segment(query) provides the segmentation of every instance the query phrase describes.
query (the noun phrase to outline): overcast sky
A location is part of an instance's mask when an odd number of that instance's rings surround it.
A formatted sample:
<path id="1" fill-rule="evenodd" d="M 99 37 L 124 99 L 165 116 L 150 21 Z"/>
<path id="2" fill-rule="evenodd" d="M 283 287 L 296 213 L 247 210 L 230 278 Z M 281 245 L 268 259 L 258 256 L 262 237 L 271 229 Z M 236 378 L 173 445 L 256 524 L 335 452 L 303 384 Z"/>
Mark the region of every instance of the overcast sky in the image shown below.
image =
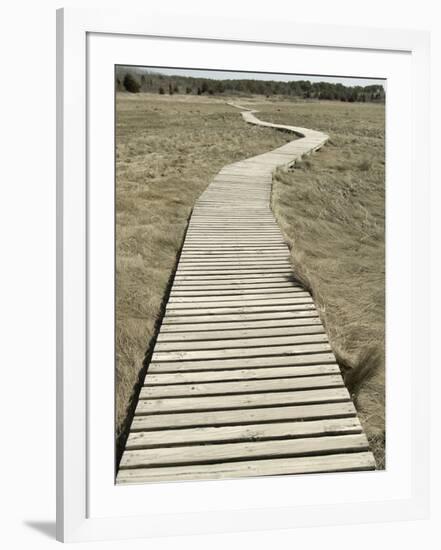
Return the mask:
<path id="1" fill-rule="evenodd" d="M 382 79 L 364 78 L 357 78 L 349 76 L 342 76 L 287 74 L 269 73 L 259 73 L 232 71 L 223 71 L 207 70 L 162 68 L 154 67 L 141 67 L 143 69 L 167 75 L 172 75 L 187 76 L 199 78 L 228 79 L 245 79 L 268 80 L 282 81 L 307 80 L 314 82 L 324 81 L 334 83 L 340 83 L 347 86 L 354 86 L 381 85 L 385 86 L 386 80 Z"/>

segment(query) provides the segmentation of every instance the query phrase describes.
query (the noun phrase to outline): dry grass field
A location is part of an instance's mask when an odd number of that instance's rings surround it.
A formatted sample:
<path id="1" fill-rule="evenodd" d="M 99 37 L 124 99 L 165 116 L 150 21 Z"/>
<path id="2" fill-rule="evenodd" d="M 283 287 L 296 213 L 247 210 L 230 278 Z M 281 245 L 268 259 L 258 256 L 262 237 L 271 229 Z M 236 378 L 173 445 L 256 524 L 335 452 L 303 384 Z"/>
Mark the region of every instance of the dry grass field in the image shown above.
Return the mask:
<path id="1" fill-rule="evenodd" d="M 262 120 L 302 126 L 326 132 L 331 136 L 328 145 L 287 172 L 276 172 L 273 189 L 273 209 L 291 248 L 294 270 L 312 292 L 354 399 L 379 466 L 384 467 L 384 181 L 384 106 L 366 103 L 311 102 L 249 98 L 239 103 L 257 109 Z M 148 359 L 154 344 L 155 330 L 159 321 L 193 204 L 217 171 L 225 164 L 270 150 L 292 139 L 290 135 L 244 123 L 238 110 L 225 104 L 226 99 L 198 96 L 164 96 L 145 94 L 117 94 L 116 161 L 116 220 L 117 246 L 116 335 L 117 367 L 116 401 L 117 411 L 116 427 L 117 449 L 121 450 Z"/>
<path id="2" fill-rule="evenodd" d="M 264 152 L 283 144 L 291 138 L 284 134 L 246 125 L 235 108 L 226 105 L 224 100 L 195 96 L 163 96 L 148 94 L 122 94 L 117 94 L 116 123 L 116 409 L 116 428 L 117 456 L 121 452 L 126 432 L 131 420 L 139 389 L 139 383 L 145 375 L 145 366 L 154 345 L 154 336 L 184 237 L 188 219 L 195 201 L 213 177 L 225 164 Z"/>

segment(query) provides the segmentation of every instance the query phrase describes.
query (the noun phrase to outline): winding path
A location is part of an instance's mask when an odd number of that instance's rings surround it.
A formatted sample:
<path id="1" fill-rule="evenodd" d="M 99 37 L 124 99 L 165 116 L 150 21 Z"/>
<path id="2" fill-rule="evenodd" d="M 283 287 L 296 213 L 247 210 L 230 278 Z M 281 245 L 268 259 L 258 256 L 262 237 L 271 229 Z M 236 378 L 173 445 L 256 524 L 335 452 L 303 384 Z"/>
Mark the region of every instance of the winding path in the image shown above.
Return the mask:
<path id="1" fill-rule="evenodd" d="M 375 469 L 375 462 L 310 294 L 293 278 L 288 249 L 270 207 L 272 173 L 278 166 L 287 166 L 321 147 L 329 138 L 323 133 L 302 128 L 267 123 L 255 118 L 254 111 L 242 109 L 242 117 L 249 123 L 291 131 L 301 137 L 274 150 L 224 167 L 214 178 L 194 207 L 165 314 L 138 403 L 117 478 L 117 483 L 137 483 L 168 480 L 229 478 L 252 476 Z"/>

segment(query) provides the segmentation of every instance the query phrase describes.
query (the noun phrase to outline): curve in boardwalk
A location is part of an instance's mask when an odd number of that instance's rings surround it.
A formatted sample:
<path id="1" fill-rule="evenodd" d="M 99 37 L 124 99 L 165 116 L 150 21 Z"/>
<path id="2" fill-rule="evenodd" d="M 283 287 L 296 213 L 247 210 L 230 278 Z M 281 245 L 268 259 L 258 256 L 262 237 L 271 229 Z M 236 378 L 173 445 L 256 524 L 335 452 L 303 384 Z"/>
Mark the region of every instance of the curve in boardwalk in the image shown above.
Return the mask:
<path id="1" fill-rule="evenodd" d="M 276 167 L 292 164 L 304 155 L 320 148 L 328 138 L 324 133 L 259 121 L 251 110 L 242 110 L 242 116 L 247 122 L 294 132 L 302 137 L 272 151 L 225 166 L 215 177 L 196 203 L 190 222 L 162 324 L 138 403 L 117 478 L 117 483 L 135 483 L 168 480 L 229 478 L 252 476 L 375 469 L 375 462 L 310 294 L 294 278 L 290 264 L 289 251 L 270 208 L 272 173 Z"/>

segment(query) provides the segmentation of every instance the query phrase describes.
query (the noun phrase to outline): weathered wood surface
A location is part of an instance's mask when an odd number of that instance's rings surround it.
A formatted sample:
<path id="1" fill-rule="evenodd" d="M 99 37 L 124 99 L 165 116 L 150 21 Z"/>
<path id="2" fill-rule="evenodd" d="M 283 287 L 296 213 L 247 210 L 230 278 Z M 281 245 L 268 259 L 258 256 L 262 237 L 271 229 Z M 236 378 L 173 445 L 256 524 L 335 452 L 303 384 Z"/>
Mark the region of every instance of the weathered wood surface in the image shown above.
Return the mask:
<path id="1" fill-rule="evenodd" d="M 300 137 L 275 150 L 224 167 L 215 177 L 195 205 L 150 365 L 142 388 L 117 478 L 118 484 L 183 479 L 208 479 L 374 469 L 375 463 L 311 296 L 293 276 L 288 249 L 270 207 L 272 173 L 276 167 L 289 165 L 321 147 L 327 140 L 325 133 L 259 121 L 251 110 L 241 110 L 244 120 L 250 123 L 291 132 Z"/>

